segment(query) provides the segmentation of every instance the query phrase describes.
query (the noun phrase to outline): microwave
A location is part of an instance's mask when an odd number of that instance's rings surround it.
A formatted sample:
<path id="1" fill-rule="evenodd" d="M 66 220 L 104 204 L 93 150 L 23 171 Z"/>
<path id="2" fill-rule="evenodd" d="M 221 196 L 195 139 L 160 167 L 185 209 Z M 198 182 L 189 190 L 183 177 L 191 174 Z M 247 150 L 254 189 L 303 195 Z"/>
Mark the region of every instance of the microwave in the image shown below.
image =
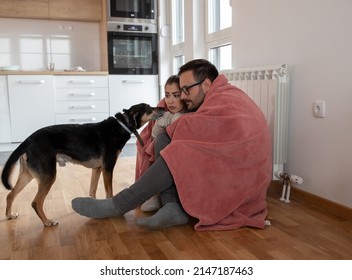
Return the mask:
<path id="1" fill-rule="evenodd" d="M 157 24 L 157 11 L 156 13 L 157 5 L 157 0 L 107 0 L 107 21 L 130 22 L 137 22 L 150 23 Z"/>

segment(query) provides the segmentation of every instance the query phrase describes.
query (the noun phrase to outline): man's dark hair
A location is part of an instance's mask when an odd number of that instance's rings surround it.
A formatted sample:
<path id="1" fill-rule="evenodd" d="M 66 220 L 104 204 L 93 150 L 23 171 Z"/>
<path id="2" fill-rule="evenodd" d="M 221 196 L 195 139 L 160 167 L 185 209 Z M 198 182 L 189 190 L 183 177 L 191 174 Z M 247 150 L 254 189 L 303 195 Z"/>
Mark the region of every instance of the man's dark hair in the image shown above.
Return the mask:
<path id="1" fill-rule="evenodd" d="M 179 70 L 178 75 L 179 76 L 183 73 L 191 70 L 195 79 L 195 80 L 199 81 L 203 80 L 207 78 L 211 80 L 211 82 L 213 82 L 219 74 L 217 69 L 213 64 L 208 61 L 204 59 L 196 59 L 188 62 L 182 66 L 181 66 Z"/>

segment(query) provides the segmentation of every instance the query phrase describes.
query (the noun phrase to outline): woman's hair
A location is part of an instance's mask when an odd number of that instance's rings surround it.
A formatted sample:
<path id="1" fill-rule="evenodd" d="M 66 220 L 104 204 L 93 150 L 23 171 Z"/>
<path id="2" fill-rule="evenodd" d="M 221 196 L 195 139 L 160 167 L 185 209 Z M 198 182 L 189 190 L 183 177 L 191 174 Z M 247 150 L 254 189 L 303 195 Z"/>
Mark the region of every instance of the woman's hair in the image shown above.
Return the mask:
<path id="1" fill-rule="evenodd" d="M 179 76 L 175 75 L 173 75 L 169 77 L 165 83 L 165 87 L 167 85 L 171 85 L 175 83 L 176 84 L 179 86 Z"/>
<path id="2" fill-rule="evenodd" d="M 195 79 L 195 80 L 199 81 L 203 80 L 207 78 L 211 80 L 211 82 L 213 82 L 219 74 L 219 73 L 217 69 L 213 64 L 208 61 L 204 59 L 196 59 L 188 62 L 182 66 L 181 66 L 179 70 L 178 75 L 179 76 L 183 73 L 191 70 Z"/>
<path id="3" fill-rule="evenodd" d="M 179 76 L 177 75 L 173 75 L 169 77 L 165 83 L 165 88 L 168 85 L 176 84 L 178 87 L 181 93 L 181 90 L 179 80 Z M 184 109 L 181 111 L 186 112 L 187 112 L 186 104 L 182 99 L 181 101 L 183 104 Z"/>

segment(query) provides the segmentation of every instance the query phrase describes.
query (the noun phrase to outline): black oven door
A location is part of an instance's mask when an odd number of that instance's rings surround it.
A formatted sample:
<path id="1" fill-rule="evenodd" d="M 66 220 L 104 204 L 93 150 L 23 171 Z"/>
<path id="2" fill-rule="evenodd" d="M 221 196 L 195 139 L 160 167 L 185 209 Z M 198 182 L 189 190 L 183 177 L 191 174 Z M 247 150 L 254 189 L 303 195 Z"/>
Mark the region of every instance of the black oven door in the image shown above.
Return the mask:
<path id="1" fill-rule="evenodd" d="M 127 74 L 138 75 L 142 74 L 149 75 L 158 75 L 157 48 L 157 34 L 151 33 L 141 33 L 119 32 L 108 31 L 108 56 L 109 74 Z"/>
<path id="2" fill-rule="evenodd" d="M 110 9 L 111 17 L 130 18 L 155 20 L 155 0 L 110 0 Z"/>

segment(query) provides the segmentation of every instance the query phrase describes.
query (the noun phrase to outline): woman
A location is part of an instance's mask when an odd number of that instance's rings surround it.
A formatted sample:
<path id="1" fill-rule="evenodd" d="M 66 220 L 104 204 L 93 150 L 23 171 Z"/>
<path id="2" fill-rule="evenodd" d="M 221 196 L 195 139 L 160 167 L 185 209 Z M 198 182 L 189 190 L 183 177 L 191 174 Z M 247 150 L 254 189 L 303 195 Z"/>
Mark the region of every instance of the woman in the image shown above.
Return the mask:
<path id="1" fill-rule="evenodd" d="M 179 86 L 179 78 L 176 74 L 169 77 L 164 86 L 165 96 L 157 106 L 165 109 L 165 113 L 155 121 L 151 121 L 143 130 L 140 135 L 144 143 L 143 148 L 138 141 L 137 144 L 137 149 L 136 166 L 135 179 L 138 180 L 155 160 L 155 151 L 154 146 L 155 140 L 161 132 L 165 131 L 166 127 L 178 119 L 182 114 L 186 112 L 186 108 L 185 104 L 181 99 L 181 90 Z M 159 196 L 154 196 L 141 205 L 141 211 L 153 211 L 159 209 L 161 206 Z"/>

